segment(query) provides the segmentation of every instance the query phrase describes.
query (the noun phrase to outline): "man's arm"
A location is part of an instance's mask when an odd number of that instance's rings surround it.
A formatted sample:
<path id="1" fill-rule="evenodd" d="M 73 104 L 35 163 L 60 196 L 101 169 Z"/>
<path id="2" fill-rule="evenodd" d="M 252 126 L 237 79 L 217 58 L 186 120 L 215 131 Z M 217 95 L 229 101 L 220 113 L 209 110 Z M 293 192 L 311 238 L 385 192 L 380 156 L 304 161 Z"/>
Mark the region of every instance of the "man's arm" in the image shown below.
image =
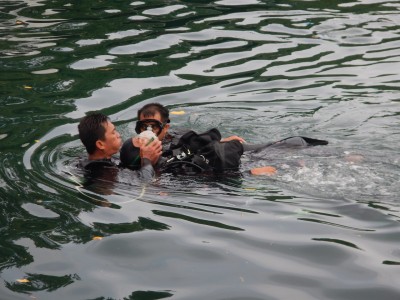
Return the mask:
<path id="1" fill-rule="evenodd" d="M 143 158 L 141 161 L 141 168 L 137 171 L 140 178 L 146 181 L 147 181 L 151 180 L 154 176 L 155 175 L 155 171 L 153 165 L 152 165 L 150 160 L 146 158 Z"/>
<path id="2" fill-rule="evenodd" d="M 162 152 L 162 147 L 161 142 L 157 139 L 150 143 L 133 138 L 129 138 L 124 144 L 121 149 L 120 155 L 121 165 L 123 167 L 127 167 L 131 169 L 136 170 L 139 177 L 145 180 L 150 180 L 154 177 L 155 173 L 154 167 L 158 162 Z"/>
<path id="3" fill-rule="evenodd" d="M 138 145 L 140 150 L 141 166 L 140 170 L 138 172 L 139 177 L 145 180 L 150 180 L 154 177 L 155 173 L 154 167 L 157 163 L 162 153 L 162 147 L 161 142 L 157 139 L 156 139 L 149 143 L 147 142 L 139 142 Z"/>

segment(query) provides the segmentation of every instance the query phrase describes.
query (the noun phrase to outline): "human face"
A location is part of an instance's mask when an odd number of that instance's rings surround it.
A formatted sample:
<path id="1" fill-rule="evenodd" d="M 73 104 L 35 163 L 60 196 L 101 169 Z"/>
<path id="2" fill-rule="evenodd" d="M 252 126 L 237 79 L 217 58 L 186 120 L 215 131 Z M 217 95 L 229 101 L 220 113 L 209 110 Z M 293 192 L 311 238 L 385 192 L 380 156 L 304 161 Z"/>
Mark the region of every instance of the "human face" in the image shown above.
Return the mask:
<path id="1" fill-rule="evenodd" d="M 161 116 L 159 112 L 156 112 L 156 114 L 150 117 L 144 117 L 144 115 L 142 113 L 140 116 L 139 121 L 146 122 L 144 121 L 149 120 L 149 125 L 155 125 L 151 127 L 153 131 L 157 136 L 160 141 L 162 141 L 166 135 L 169 127 L 170 126 L 168 123 L 166 124 L 163 123 Z M 159 123 L 164 124 L 163 125 L 162 129 L 160 128 Z M 139 128 L 139 130 L 143 131 L 147 128 Z M 155 120 L 159 122 L 160 123 L 155 122 L 151 122 L 151 120 Z"/>
<path id="2" fill-rule="evenodd" d="M 118 152 L 121 146 L 122 142 L 120 134 L 119 134 L 114 125 L 114 124 L 109 121 L 107 123 L 103 123 L 104 129 L 105 127 L 105 132 L 104 139 L 102 140 L 98 140 L 97 142 L 97 146 L 104 154 L 106 158 L 109 158 L 114 154 Z"/>

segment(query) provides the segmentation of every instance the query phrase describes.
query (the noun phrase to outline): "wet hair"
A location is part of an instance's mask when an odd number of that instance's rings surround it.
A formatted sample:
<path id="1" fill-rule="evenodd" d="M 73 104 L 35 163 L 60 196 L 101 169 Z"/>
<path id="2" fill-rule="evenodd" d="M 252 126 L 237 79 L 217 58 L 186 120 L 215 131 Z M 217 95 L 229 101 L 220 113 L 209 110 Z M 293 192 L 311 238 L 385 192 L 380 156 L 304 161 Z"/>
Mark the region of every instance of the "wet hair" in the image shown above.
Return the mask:
<path id="1" fill-rule="evenodd" d="M 137 117 L 139 121 L 141 115 L 142 115 L 146 118 L 153 117 L 158 112 L 160 115 L 163 123 L 167 122 L 169 119 L 169 110 L 165 107 L 162 105 L 158 103 L 149 103 L 142 107 L 138 112 Z"/>
<path id="2" fill-rule="evenodd" d="M 79 137 L 86 149 L 89 154 L 93 154 L 96 149 L 96 140 L 105 140 L 105 135 L 106 129 L 104 125 L 106 123 L 109 121 L 109 118 L 105 115 L 101 113 L 93 113 L 82 118 L 78 126 Z"/>

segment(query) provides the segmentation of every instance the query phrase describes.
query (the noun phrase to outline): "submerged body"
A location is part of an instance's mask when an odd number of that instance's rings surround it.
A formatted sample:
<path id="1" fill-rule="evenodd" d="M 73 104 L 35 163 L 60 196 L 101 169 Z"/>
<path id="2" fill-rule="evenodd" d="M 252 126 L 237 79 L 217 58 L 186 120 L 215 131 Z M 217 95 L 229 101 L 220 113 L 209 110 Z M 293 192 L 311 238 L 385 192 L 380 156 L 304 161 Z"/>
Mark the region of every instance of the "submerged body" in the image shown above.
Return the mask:
<path id="1" fill-rule="evenodd" d="M 245 152 L 258 152 L 268 148 L 302 148 L 321 145 L 327 145 L 328 141 L 302 137 L 291 137 L 279 141 L 262 144 L 252 144 L 242 143 L 237 140 L 233 140 L 225 142 L 221 142 L 221 133 L 215 128 L 199 134 L 193 131 L 188 131 L 182 135 L 177 135 L 163 144 L 164 148 L 162 158 L 158 163 L 156 168 L 162 172 L 182 173 L 189 174 L 207 172 L 222 173 L 228 171 L 235 171 L 239 170 L 241 156 Z M 135 170 L 139 168 L 140 162 L 137 160 L 139 149 L 129 140 L 124 143 L 121 149 L 121 161 L 122 165 Z"/>

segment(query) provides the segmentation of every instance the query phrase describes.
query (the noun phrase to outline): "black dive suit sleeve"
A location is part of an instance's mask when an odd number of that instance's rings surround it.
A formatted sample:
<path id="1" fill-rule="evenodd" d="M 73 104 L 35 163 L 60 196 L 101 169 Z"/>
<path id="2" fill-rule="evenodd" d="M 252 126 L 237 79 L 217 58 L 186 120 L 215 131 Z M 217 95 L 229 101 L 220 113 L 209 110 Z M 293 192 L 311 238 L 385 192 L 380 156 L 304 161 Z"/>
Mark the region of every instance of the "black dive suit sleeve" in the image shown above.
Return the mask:
<path id="1" fill-rule="evenodd" d="M 138 177 L 146 181 L 150 180 L 155 176 L 155 171 L 150 161 L 151 160 L 145 159 L 147 158 L 141 159 L 140 154 L 140 149 L 134 146 L 131 138 L 126 140 L 121 148 L 120 153 L 120 157 L 121 167 L 125 167 L 137 171 Z"/>
<path id="2" fill-rule="evenodd" d="M 121 148 L 120 153 L 120 159 L 121 165 L 122 167 L 126 167 L 134 170 L 138 170 L 142 166 L 140 156 L 140 149 L 134 146 L 130 137 L 128 140 L 126 140 Z"/>
<path id="3" fill-rule="evenodd" d="M 134 146 L 132 142 L 132 139 L 127 139 L 129 140 L 126 140 L 121 148 L 120 153 L 120 166 L 126 168 L 128 168 L 132 170 L 138 170 L 142 167 L 144 163 L 142 163 L 140 155 L 140 149 Z M 161 157 L 160 157 L 155 167 L 156 169 L 160 168 L 166 159 L 167 158 Z"/>

